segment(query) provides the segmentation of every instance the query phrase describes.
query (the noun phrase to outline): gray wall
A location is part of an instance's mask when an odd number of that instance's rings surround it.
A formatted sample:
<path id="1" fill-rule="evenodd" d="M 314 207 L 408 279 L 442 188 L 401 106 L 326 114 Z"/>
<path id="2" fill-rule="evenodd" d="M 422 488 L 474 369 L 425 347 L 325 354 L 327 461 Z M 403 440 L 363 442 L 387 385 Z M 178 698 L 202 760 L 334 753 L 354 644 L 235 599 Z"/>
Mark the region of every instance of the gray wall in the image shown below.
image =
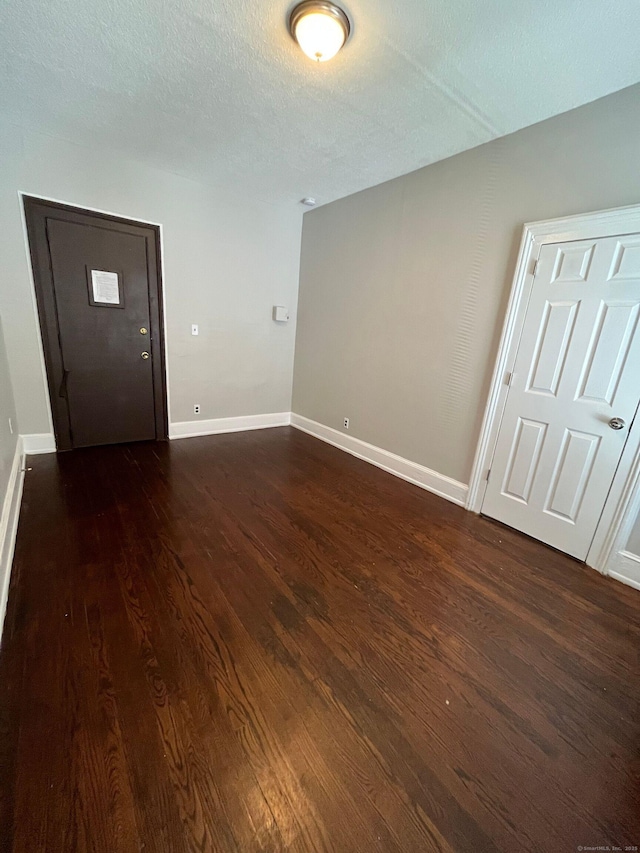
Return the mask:
<path id="1" fill-rule="evenodd" d="M 640 202 L 640 86 L 635 86 L 596 102 L 306 214 L 304 218 L 292 411 L 340 430 L 343 417 L 350 417 L 350 434 L 459 480 L 468 483 L 523 223 Z"/>
<path id="2" fill-rule="evenodd" d="M 284 326 L 271 321 L 272 304 L 288 305 L 294 318 L 298 279 L 301 214 L 292 204 L 277 206 L 243 196 L 233 190 L 210 187 L 107 154 L 5 125 L 0 130 L 0 311 L 4 315 L 6 344 L 22 433 L 50 432 L 50 423 L 36 315 L 27 261 L 18 190 L 163 224 L 170 417 L 171 422 L 286 411 L 290 410 L 295 320 Z M 200 336 L 191 336 L 191 323 L 199 323 Z M 201 416 L 194 416 L 193 403 L 201 403 Z"/>
<path id="3" fill-rule="evenodd" d="M 13 391 L 10 379 L 1 319 L 0 320 L 0 514 L 2 513 L 9 477 L 14 457 L 18 434 L 18 427 L 16 416 Z M 10 421 L 13 428 L 13 433 L 11 432 Z"/>

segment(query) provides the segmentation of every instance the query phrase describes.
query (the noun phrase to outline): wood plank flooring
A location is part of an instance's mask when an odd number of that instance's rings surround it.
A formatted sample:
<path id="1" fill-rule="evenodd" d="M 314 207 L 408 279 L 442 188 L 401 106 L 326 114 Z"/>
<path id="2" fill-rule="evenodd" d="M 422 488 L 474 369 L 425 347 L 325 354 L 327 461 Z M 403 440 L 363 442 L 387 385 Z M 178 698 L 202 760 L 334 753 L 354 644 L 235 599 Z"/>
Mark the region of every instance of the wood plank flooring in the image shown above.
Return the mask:
<path id="1" fill-rule="evenodd" d="M 216 437 L 93 449 L 30 458 L 0 662 L 0 850 L 15 853 L 238 851 L 242 853 L 403 853 L 507 851 L 571 851 L 601 846 L 640 848 L 640 594 L 537 543 L 420 490 L 295 430 L 284 428 Z"/>

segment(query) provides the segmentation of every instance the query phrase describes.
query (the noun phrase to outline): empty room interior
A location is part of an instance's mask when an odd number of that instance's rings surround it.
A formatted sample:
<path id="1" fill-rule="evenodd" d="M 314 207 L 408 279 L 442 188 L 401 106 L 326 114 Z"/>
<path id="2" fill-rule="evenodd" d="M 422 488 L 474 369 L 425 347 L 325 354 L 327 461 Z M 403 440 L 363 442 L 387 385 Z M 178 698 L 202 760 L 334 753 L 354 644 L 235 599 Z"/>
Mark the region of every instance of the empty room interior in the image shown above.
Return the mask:
<path id="1" fill-rule="evenodd" d="M 411 0 L 398 4 L 359 0 L 76 0 L 6 0 L 0 20 L 0 852 L 11 853 L 539 853 L 640 849 L 640 9 L 637 0 Z"/>

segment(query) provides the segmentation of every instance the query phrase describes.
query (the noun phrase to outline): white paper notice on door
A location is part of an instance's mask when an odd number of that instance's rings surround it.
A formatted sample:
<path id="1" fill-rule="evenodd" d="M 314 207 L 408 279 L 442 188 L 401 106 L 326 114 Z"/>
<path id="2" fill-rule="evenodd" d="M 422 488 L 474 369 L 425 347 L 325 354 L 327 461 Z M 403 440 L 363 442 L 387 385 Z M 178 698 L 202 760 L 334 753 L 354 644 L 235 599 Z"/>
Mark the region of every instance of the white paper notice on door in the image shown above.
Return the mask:
<path id="1" fill-rule="evenodd" d="M 93 294 L 93 299 L 95 303 L 111 304 L 119 305 L 120 301 L 119 284 L 118 273 L 91 269 L 91 278 Z"/>

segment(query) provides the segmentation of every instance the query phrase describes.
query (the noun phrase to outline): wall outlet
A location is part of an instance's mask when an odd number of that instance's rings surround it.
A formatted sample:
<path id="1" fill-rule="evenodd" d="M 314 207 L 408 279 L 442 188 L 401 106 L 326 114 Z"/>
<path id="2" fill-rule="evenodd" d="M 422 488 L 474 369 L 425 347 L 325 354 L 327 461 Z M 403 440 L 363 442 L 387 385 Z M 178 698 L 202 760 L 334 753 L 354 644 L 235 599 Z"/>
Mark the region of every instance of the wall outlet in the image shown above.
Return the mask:
<path id="1" fill-rule="evenodd" d="M 191 334 L 196 337 L 199 333 L 199 328 L 197 324 L 192 324 L 191 329 Z"/>
<path id="2" fill-rule="evenodd" d="M 343 425 L 344 423 L 344 428 L 348 430 L 349 428 L 349 418 L 344 418 Z"/>
<path id="3" fill-rule="evenodd" d="M 201 409 L 200 404 L 195 404 L 194 407 L 194 414 L 200 414 Z"/>

